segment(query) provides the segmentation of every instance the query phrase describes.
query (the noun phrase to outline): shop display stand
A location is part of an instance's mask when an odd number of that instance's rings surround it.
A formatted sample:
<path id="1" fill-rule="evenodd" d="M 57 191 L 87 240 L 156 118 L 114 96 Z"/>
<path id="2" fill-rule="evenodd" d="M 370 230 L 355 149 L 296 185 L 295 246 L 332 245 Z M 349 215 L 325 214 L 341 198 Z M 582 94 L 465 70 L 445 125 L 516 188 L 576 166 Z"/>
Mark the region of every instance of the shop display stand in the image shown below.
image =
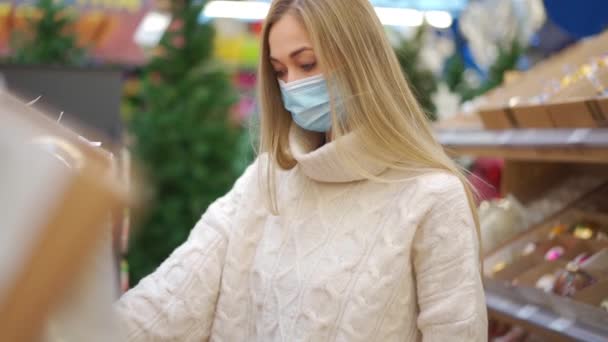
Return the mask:
<path id="1" fill-rule="evenodd" d="M 505 158 L 505 164 L 501 187 L 501 194 L 512 194 L 525 204 L 540 197 L 542 193 L 567 177 L 579 174 L 595 174 L 599 176 L 608 176 L 608 129 L 603 128 L 581 129 L 521 129 L 499 130 L 438 130 L 436 136 L 449 153 L 456 155 L 462 155 Z M 608 313 L 598 308 L 573 300 L 546 293 L 534 288 L 515 287 L 504 281 L 486 278 L 485 285 L 489 317 L 521 326 L 549 341 L 608 341 Z"/>
<path id="2" fill-rule="evenodd" d="M 562 162 L 600 163 L 608 163 L 608 128 L 580 128 L 576 129 L 532 129 L 488 130 L 444 130 L 437 133 L 438 140 L 449 150 L 459 154 L 482 156 L 502 157 L 506 159 L 515 160 Z"/>
<path id="3" fill-rule="evenodd" d="M 597 324 L 589 324 L 578 319 L 578 313 L 587 312 L 591 310 L 597 310 L 598 315 L 607 315 L 600 310 L 572 300 L 555 296 L 554 300 L 560 300 L 570 309 L 570 313 L 564 313 L 548 307 L 530 302 L 528 298 L 522 296 L 518 290 L 500 281 L 486 278 L 484 282 L 487 305 L 490 317 L 496 318 L 502 321 L 521 326 L 532 332 L 544 337 L 549 341 L 578 341 L 593 342 L 608 341 L 608 326 Z M 542 296 L 546 295 L 535 289 L 527 289 L 534 295 Z"/>

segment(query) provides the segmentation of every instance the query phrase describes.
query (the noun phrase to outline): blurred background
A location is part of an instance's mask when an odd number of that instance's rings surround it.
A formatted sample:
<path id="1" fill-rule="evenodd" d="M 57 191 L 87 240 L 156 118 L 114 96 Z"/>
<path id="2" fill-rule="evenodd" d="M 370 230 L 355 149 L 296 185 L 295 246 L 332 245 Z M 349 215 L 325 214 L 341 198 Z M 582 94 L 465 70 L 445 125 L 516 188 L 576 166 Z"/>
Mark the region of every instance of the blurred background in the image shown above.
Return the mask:
<path id="1" fill-rule="evenodd" d="M 142 161 L 150 186 L 144 189 L 149 200 L 146 215 L 132 225 L 127 213 L 116 234 L 120 240 L 122 286 L 124 290 L 155 269 L 187 236 L 190 230 L 211 202 L 225 193 L 252 159 L 256 115 L 256 68 L 259 58 L 259 38 L 263 21 L 271 1 L 204 1 L 204 0 L 13 0 L 0 3 L 0 86 L 102 132 L 103 146 L 112 146 L 112 154 Z M 602 0 L 371 0 L 393 45 L 405 73 L 430 119 L 436 127 L 439 140 L 457 154 L 458 161 L 472 172 L 471 180 L 479 191 L 486 254 L 498 255 L 503 243 L 575 202 L 604 181 L 600 171 L 588 171 L 589 164 L 599 167 L 608 161 L 608 136 L 604 128 L 608 111 L 605 99 L 608 69 L 608 40 L 602 31 L 608 27 L 608 2 Z M 521 314 L 531 300 L 500 296 L 499 306 L 508 301 L 521 302 L 510 316 L 505 308 L 493 307 L 501 320 L 494 321 L 494 337 L 503 341 L 522 340 L 532 335 L 520 326 L 543 326 L 534 322 L 534 312 Z M 495 265 L 514 265 L 514 258 L 487 259 L 491 270 Z M 580 173 L 591 179 L 584 184 L 559 185 L 571 178 L 580 179 Z M 548 323 L 535 333 L 560 332 Z M 586 142 L 593 150 L 571 150 Z M 538 146 L 554 148 L 545 156 Z M 608 288 L 604 285 L 601 297 L 608 298 Z M 560 170 L 578 170 L 575 177 Z M 567 107 L 555 107 L 554 103 L 566 102 Z"/>

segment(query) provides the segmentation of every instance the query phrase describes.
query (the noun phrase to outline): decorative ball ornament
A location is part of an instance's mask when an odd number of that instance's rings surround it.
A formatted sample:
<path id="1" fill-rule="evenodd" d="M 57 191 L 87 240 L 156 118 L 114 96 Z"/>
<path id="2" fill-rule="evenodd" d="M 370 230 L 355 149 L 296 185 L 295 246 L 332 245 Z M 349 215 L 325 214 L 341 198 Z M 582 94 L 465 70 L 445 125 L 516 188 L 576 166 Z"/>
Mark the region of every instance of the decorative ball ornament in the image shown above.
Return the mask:
<path id="1" fill-rule="evenodd" d="M 552 228 L 551 229 L 549 233 L 549 239 L 554 239 L 558 236 L 563 234 L 564 233 L 568 231 L 567 226 L 562 224 L 558 224 Z"/>
<path id="2" fill-rule="evenodd" d="M 546 254 L 545 255 L 545 260 L 550 261 L 554 261 L 559 259 L 564 255 L 565 251 L 564 247 L 559 246 L 555 246 L 548 250 Z"/>
<path id="3" fill-rule="evenodd" d="M 552 292 L 557 278 L 554 274 L 547 274 L 538 279 L 538 280 L 535 285 L 535 287 L 540 289 L 548 293 Z"/>
<path id="4" fill-rule="evenodd" d="M 522 256 L 526 256 L 531 255 L 535 251 L 537 247 L 537 243 L 535 242 L 529 242 L 524 248 L 522 252 Z"/>
<path id="5" fill-rule="evenodd" d="M 553 292 L 559 295 L 569 297 L 573 296 L 577 292 L 593 284 L 596 280 L 588 273 L 581 269 L 575 263 L 571 262 L 566 267 L 566 269 L 559 272 L 553 288 Z"/>
<path id="6" fill-rule="evenodd" d="M 595 232 L 598 231 L 598 225 L 595 223 L 580 223 L 571 227 L 570 231 L 575 238 L 583 240 L 589 240 L 595 237 Z"/>
<path id="7" fill-rule="evenodd" d="M 608 311 L 608 298 L 604 298 L 606 299 L 603 299 L 600 305 L 600 307 L 606 311 Z"/>
<path id="8" fill-rule="evenodd" d="M 501 271 L 506 268 L 507 264 L 506 262 L 500 262 L 496 264 L 495 264 L 493 268 L 492 269 L 492 273 L 495 274 Z"/>

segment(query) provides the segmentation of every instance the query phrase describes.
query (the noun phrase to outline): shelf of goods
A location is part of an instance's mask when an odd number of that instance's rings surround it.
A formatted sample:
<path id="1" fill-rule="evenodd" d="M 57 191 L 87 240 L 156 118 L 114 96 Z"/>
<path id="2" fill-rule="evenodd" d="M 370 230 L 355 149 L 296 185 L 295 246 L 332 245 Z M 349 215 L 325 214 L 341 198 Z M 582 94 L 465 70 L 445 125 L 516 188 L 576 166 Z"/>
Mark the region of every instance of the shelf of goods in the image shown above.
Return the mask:
<path id="1" fill-rule="evenodd" d="M 444 130 L 437 132 L 437 138 L 449 151 L 455 154 L 466 155 L 499 157 L 512 160 L 600 163 L 608 163 L 608 128 L 578 128 L 576 129 L 521 129 L 499 130 Z"/>
<path id="2" fill-rule="evenodd" d="M 602 327 L 596 324 L 602 320 L 591 317 L 592 325 L 579 318 L 584 313 L 591 315 L 597 314 L 593 310 L 589 310 L 589 306 L 576 301 L 558 297 L 550 298 L 556 301 L 560 301 L 561 308 L 566 311 L 558 311 L 554 308 L 535 304 L 520 292 L 528 290 L 532 296 L 541 297 L 532 289 L 523 287 L 517 290 L 493 279 L 485 279 L 486 297 L 487 306 L 491 317 L 495 317 L 507 322 L 521 326 L 542 336 L 548 341 L 606 341 L 608 334 L 605 319 Z"/>
<path id="3" fill-rule="evenodd" d="M 441 130 L 436 132 L 437 138 L 451 154 L 459 155 L 494 157 L 505 158 L 505 164 L 501 184 L 501 194 L 514 196 L 530 214 L 538 214 L 534 220 L 528 220 L 525 228 L 511 234 L 509 239 L 498 244 L 490 250 L 484 250 L 484 262 L 485 284 L 488 310 L 491 318 L 523 327 L 547 341 L 608 341 L 608 310 L 600 308 L 600 301 L 608 299 L 608 259 L 603 259 L 606 272 L 595 287 L 602 287 L 592 300 L 571 296 L 561 296 L 539 289 L 537 283 L 541 276 L 557 272 L 559 266 L 564 267 L 571 256 L 549 267 L 543 257 L 531 261 L 521 256 L 527 245 L 541 246 L 544 241 L 556 245 L 556 240 L 547 239 L 549 230 L 559 223 L 572 225 L 578 222 L 599 220 L 606 224 L 602 227 L 608 229 L 608 213 L 597 214 L 587 208 L 601 206 L 603 211 L 608 208 L 608 129 L 601 128 L 585 129 L 521 129 L 499 130 Z M 577 255 L 583 251 L 589 253 L 601 250 L 608 251 L 608 241 L 577 241 L 571 243 L 576 246 Z M 551 191 L 569 195 L 568 200 L 542 213 L 542 203 L 551 202 Z M 563 246 L 576 239 L 563 238 L 566 242 L 560 240 Z M 547 252 L 536 246 L 536 253 Z"/>
<path id="4" fill-rule="evenodd" d="M 494 329 L 489 329 L 492 337 L 502 336 L 502 341 L 524 330 L 533 341 L 608 341 L 608 30 L 601 34 L 580 41 L 538 63 L 527 72 L 515 72 L 500 86 L 485 94 L 475 102 L 473 113 L 457 115 L 448 122 L 437 123 L 436 137 L 450 155 L 504 158 L 504 167 L 500 176 L 500 200 L 482 202 L 479 209 L 484 271 L 488 310 Z M 505 322 L 512 326 L 506 335 L 500 332 Z"/>

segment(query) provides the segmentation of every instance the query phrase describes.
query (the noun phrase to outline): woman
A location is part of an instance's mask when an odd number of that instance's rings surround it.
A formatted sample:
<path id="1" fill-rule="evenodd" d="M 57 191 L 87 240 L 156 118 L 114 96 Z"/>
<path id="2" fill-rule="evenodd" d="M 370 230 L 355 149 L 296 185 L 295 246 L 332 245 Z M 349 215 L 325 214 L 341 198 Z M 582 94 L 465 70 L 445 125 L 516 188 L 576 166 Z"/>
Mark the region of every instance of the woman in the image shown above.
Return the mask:
<path id="1" fill-rule="evenodd" d="M 185 242 L 158 269 L 120 299 L 117 307 L 131 341 L 438 341 L 486 341 L 487 320 L 480 270 L 477 224 L 469 188 L 460 172 L 435 140 L 424 115 L 406 83 L 382 27 L 368 0 L 273 0 L 263 33 L 259 81 L 261 112 L 261 149 L 259 158 L 236 183 L 231 191 L 208 208 Z"/>

